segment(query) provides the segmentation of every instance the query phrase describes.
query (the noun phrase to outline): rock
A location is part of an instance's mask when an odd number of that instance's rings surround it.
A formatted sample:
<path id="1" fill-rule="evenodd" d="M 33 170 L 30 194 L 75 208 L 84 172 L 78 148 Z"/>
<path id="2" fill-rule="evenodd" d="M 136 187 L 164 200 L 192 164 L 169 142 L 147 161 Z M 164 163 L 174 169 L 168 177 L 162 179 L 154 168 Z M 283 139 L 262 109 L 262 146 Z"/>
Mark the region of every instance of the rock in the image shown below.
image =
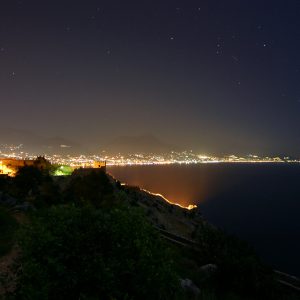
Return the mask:
<path id="1" fill-rule="evenodd" d="M 204 265 L 200 267 L 199 272 L 202 276 L 203 279 L 207 279 L 213 276 L 216 272 L 218 268 L 217 265 L 213 264 L 206 264 L 208 265 Z"/>
<path id="2" fill-rule="evenodd" d="M 204 272 L 214 273 L 218 269 L 217 265 L 213 264 L 206 264 L 208 265 L 204 265 L 200 267 L 200 270 Z"/>
<path id="3" fill-rule="evenodd" d="M 180 282 L 182 289 L 190 296 L 194 298 L 197 298 L 200 294 L 200 289 L 191 281 L 193 280 L 187 279 L 181 279 Z"/>

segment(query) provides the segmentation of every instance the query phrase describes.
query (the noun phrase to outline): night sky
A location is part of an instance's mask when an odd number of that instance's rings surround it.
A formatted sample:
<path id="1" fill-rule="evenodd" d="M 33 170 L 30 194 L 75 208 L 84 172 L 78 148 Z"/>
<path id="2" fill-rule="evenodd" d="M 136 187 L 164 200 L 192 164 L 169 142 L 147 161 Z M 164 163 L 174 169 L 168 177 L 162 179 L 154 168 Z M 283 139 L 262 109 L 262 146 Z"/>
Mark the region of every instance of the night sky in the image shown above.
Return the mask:
<path id="1" fill-rule="evenodd" d="M 62 136 L 80 143 L 93 144 L 124 135 L 152 134 L 168 143 L 205 152 L 215 153 L 219 152 L 300 155 L 300 1 L 227 0 L 223 1 L 162 0 L 158 1 L 95 1 L 91 0 L 53 1 L 7 0 L 0 3 L 0 126 L 29 130 L 48 136 Z"/>

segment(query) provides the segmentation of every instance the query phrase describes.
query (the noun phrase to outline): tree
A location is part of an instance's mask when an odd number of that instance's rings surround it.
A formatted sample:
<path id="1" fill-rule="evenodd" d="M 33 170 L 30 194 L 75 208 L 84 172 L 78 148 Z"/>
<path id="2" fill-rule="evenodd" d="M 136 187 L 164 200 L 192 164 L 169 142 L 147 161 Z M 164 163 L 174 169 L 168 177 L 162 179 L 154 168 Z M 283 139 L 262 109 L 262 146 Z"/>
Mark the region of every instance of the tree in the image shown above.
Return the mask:
<path id="1" fill-rule="evenodd" d="M 14 185 L 15 189 L 14 193 L 17 197 L 24 198 L 29 195 L 29 194 L 34 195 L 38 193 L 39 185 L 42 183 L 44 175 L 42 171 L 37 168 L 33 166 L 25 166 L 21 168 L 18 171 L 14 180 Z"/>
<path id="2" fill-rule="evenodd" d="M 92 173 L 82 176 L 74 176 L 71 180 L 66 190 L 65 195 L 66 202 L 73 202 L 84 205 L 86 204 L 90 204 L 96 207 L 99 207 L 104 205 L 108 205 L 117 199 L 114 199 L 113 188 L 105 172 L 90 172 Z"/>
<path id="3" fill-rule="evenodd" d="M 26 166 L 19 169 L 16 176 L 12 181 L 12 184 L 10 185 L 11 193 L 16 197 L 22 200 L 32 201 L 36 207 L 41 207 L 60 203 L 61 199 L 60 188 L 54 183 L 53 178 L 49 174 L 47 170 L 41 170 L 34 166 Z"/>

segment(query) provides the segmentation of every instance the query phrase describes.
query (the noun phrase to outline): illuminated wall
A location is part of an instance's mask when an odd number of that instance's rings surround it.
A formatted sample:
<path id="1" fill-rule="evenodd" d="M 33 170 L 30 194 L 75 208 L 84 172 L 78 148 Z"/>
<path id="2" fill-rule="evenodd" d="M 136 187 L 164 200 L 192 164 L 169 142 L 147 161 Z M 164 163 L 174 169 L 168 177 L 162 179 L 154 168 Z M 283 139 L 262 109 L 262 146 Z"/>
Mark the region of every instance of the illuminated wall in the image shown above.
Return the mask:
<path id="1" fill-rule="evenodd" d="M 5 175 L 14 176 L 16 172 L 16 169 L 12 167 L 9 167 L 6 163 L 1 160 L 0 161 L 0 175 Z"/>
<path id="2" fill-rule="evenodd" d="M 106 161 L 94 161 L 93 166 L 93 168 L 106 168 Z"/>
<path id="3" fill-rule="evenodd" d="M 48 168 L 51 164 L 46 159 L 42 157 L 39 157 L 35 160 L 29 160 L 9 159 L 0 159 L 0 174 L 2 174 L 10 176 L 15 176 L 18 170 L 23 167 L 28 166 L 34 166 L 40 169 L 41 170 Z"/>

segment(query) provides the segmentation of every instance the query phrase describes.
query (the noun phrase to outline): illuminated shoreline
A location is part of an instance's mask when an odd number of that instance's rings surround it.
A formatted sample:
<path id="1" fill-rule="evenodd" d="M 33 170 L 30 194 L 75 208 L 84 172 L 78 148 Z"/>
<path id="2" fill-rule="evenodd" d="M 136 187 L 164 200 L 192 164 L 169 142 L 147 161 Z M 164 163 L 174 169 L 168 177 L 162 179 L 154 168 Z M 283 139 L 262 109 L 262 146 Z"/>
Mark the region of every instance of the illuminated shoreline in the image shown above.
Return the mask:
<path id="1" fill-rule="evenodd" d="M 191 210 L 197 208 L 197 205 L 191 204 L 187 206 L 184 206 L 178 203 L 175 203 L 169 200 L 163 195 L 158 193 L 154 193 L 145 189 L 139 187 L 140 190 L 145 192 L 153 196 L 156 196 L 161 198 L 169 204 L 177 206 L 184 209 Z M 118 181 L 111 173 L 107 173 L 113 180 Z M 121 181 L 121 186 L 126 186 L 130 187 L 130 185 L 126 183 L 122 182 Z"/>
<path id="2" fill-rule="evenodd" d="M 109 162 L 108 161 L 107 166 L 147 166 L 159 165 L 163 166 L 172 165 L 190 165 L 211 164 L 264 164 L 262 163 L 269 164 L 300 164 L 300 161 L 287 162 L 285 161 L 209 161 L 205 162 L 163 162 L 159 163 L 155 162 L 132 163 L 113 163 Z"/>
<path id="3" fill-rule="evenodd" d="M 101 150 L 96 154 L 88 154 L 84 153 L 72 154 L 64 154 L 60 153 L 44 154 L 43 156 L 54 165 L 63 165 L 75 168 L 86 166 L 92 166 L 95 161 L 105 161 L 107 166 L 148 166 L 157 165 L 161 166 L 174 165 L 186 165 L 209 164 L 275 164 L 279 163 L 296 164 L 300 163 L 300 158 L 291 157 L 286 155 L 276 156 L 265 155 L 263 156 L 254 154 L 240 155 L 231 154 L 221 155 L 214 155 L 199 153 L 191 150 L 179 151 L 171 151 L 159 154 L 155 153 L 129 153 L 125 154 L 119 153 L 112 154 Z M 5 145 L 0 145 L 0 159 L 34 159 L 38 155 L 25 151 L 21 146 Z"/>
<path id="4" fill-rule="evenodd" d="M 187 206 L 184 206 L 180 204 L 172 202 L 166 198 L 166 197 L 161 194 L 157 193 L 153 193 L 145 189 L 140 189 L 143 191 L 151 195 L 160 197 L 161 198 L 169 204 L 177 206 L 184 209 L 191 210 L 197 208 L 197 205 L 191 204 Z"/>

